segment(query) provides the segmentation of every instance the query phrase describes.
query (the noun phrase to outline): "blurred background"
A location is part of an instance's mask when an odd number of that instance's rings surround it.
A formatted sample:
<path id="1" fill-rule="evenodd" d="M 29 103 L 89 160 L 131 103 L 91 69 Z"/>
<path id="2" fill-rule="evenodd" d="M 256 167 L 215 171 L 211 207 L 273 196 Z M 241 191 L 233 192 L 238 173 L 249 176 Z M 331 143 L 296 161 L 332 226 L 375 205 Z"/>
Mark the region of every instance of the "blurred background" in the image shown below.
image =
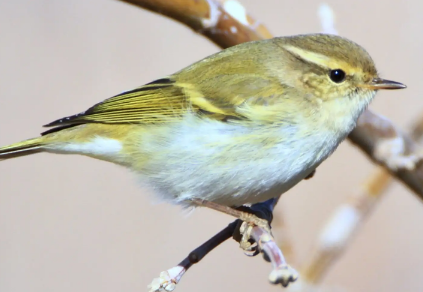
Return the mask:
<path id="1" fill-rule="evenodd" d="M 147 291 L 146 286 L 162 271 L 174 266 L 192 250 L 234 219 L 228 216 L 201 209 L 188 216 L 177 207 L 154 203 L 154 198 L 141 188 L 129 172 L 111 164 L 82 157 L 41 154 L 0 163 L 0 292 L 97 291 Z M 106 98 L 171 73 L 219 50 L 215 45 L 176 22 L 115 0 L 18 0 L 12 1 L 0 0 L 0 146 L 37 135 L 43 130 L 40 126 L 58 118 L 79 112 Z M 332 291 L 423 291 L 423 203 L 399 183 L 394 183 L 351 243 L 348 249 L 325 277 L 322 286 Z M 422 10 L 423 4 L 420 0 L 384 1 L 333 1 L 326 1 L 335 11 L 337 32 L 363 45 L 374 58 L 383 77 L 403 82 L 409 86 L 406 91 L 380 92 L 371 107 L 406 130 L 423 111 L 421 80 L 423 64 Z M 361 186 L 374 167 L 361 152 L 346 141 L 318 170 L 314 178 L 301 183 L 283 196 L 276 211 L 284 213 L 298 262 L 304 261 L 332 211 Z M 283 288 L 271 286 L 266 280 L 271 267 L 259 257 L 247 258 L 239 249 L 237 243 L 231 240 L 223 244 L 187 273 L 177 287 L 177 291 L 239 291 L 275 291 Z M 318 32 L 322 29 L 317 14 L 321 1 L 242 0 L 243 4 L 252 15 L 266 24 L 274 36 Z"/>

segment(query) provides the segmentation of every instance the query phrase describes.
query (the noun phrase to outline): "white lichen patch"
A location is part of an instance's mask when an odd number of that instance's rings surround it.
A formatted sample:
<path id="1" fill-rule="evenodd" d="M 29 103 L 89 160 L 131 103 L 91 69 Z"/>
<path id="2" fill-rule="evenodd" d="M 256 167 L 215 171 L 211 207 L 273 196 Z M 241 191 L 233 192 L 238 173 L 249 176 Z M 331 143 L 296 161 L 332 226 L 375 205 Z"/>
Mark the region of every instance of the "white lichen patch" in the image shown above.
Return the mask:
<path id="1" fill-rule="evenodd" d="M 423 156 L 423 151 L 421 150 L 415 153 L 412 153 L 408 155 L 405 154 L 405 142 L 402 137 L 398 136 L 392 138 L 386 139 L 381 139 L 376 145 L 374 151 L 374 155 L 375 159 L 387 165 L 391 169 L 395 171 L 405 169 L 410 171 L 414 169 L 418 163 L 422 160 Z"/>
<path id="2" fill-rule="evenodd" d="M 207 0 L 207 1 L 209 5 L 209 18 L 206 18 L 202 19 L 202 24 L 204 28 L 211 28 L 216 26 L 219 20 L 221 13 L 218 6 L 217 2 L 216 2 L 212 0 Z"/>
<path id="3" fill-rule="evenodd" d="M 248 22 L 247 13 L 247 12 L 244 6 L 239 2 L 235 0 L 228 0 L 223 3 L 223 9 L 236 20 L 240 23 L 247 26 L 251 24 Z"/>

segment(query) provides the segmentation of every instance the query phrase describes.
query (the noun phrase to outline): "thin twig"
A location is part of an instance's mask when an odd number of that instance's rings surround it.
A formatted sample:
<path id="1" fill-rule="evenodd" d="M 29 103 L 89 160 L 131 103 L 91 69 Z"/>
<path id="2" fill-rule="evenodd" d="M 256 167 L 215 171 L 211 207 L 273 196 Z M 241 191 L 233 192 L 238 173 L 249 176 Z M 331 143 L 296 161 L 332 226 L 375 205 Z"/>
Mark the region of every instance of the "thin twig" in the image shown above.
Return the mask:
<path id="1" fill-rule="evenodd" d="M 159 277 L 154 279 L 148 287 L 150 292 L 173 291 L 183 276 L 193 264 L 197 263 L 212 250 L 232 236 L 237 241 L 242 243 L 243 239 L 251 239 L 256 242 L 248 249 L 244 249 L 245 253 L 250 256 L 254 256 L 262 252 L 265 260 L 270 261 L 273 267 L 268 279 L 273 284 L 280 284 L 285 287 L 298 279 L 298 273 L 292 268 L 287 263 L 282 252 L 279 248 L 271 234 L 264 228 L 257 226 L 252 227 L 245 222 L 241 224 L 241 220 L 237 219 L 221 231 L 193 251 L 180 263 L 176 266 L 160 273 Z M 277 203 L 277 199 L 272 199 L 262 203 L 254 204 L 250 210 L 259 214 L 270 224 L 272 220 L 274 207 Z M 236 212 L 241 212 L 234 209 L 234 215 L 237 216 Z M 205 202 L 199 201 L 200 206 Z"/>
<path id="2" fill-rule="evenodd" d="M 294 282 L 298 279 L 299 275 L 297 271 L 288 265 L 281 251 L 275 241 L 273 237 L 268 234 L 264 229 L 256 226 L 252 230 L 251 237 L 257 242 L 259 250 L 265 253 L 266 257 L 272 264 L 272 270 L 268 278 L 272 284 L 280 284 L 284 287 L 288 287 L 289 283 Z"/>
<path id="3" fill-rule="evenodd" d="M 154 279 L 148 287 L 150 292 L 169 291 L 173 291 L 183 276 L 193 264 L 200 262 L 208 253 L 225 241 L 231 237 L 232 237 L 238 225 L 240 220 L 235 220 L 221 231 L 194 250 L 182 261 L 176 266 L 172 268 L 165 271 L 161 272 L 159 277 Z"/>

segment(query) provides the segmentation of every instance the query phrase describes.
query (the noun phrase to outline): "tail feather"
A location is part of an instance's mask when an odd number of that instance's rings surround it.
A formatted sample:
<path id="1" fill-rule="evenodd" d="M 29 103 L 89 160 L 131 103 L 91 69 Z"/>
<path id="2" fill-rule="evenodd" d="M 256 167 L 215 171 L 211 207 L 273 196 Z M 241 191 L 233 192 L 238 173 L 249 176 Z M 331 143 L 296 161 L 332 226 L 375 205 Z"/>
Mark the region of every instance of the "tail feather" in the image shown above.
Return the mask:
<path id="1" fill-rule="evenodd" d="M 24 156 L 40 152 L 42 151 L 42 137 L 31 139 L 30 139 L 3 147 L 0 148 L 0 161 L 12 158 L 21 157 L 19 156 Z"/>

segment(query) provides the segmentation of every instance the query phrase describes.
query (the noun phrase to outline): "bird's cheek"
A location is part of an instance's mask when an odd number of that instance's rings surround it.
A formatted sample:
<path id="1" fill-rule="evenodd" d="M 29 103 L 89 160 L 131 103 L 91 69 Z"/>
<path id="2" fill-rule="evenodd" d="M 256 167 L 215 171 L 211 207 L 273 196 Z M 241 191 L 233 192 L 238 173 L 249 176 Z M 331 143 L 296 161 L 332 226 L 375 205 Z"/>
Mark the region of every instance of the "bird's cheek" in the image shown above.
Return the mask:
<path id="1" fill-rule="evenodd" d="M 317 108 L 321 106 L 323 102 L 323 99 L 316 95 L 312 93 L 306 93 L 305 96 L 306 101 L 310 102 L 309 103 Z"/>

